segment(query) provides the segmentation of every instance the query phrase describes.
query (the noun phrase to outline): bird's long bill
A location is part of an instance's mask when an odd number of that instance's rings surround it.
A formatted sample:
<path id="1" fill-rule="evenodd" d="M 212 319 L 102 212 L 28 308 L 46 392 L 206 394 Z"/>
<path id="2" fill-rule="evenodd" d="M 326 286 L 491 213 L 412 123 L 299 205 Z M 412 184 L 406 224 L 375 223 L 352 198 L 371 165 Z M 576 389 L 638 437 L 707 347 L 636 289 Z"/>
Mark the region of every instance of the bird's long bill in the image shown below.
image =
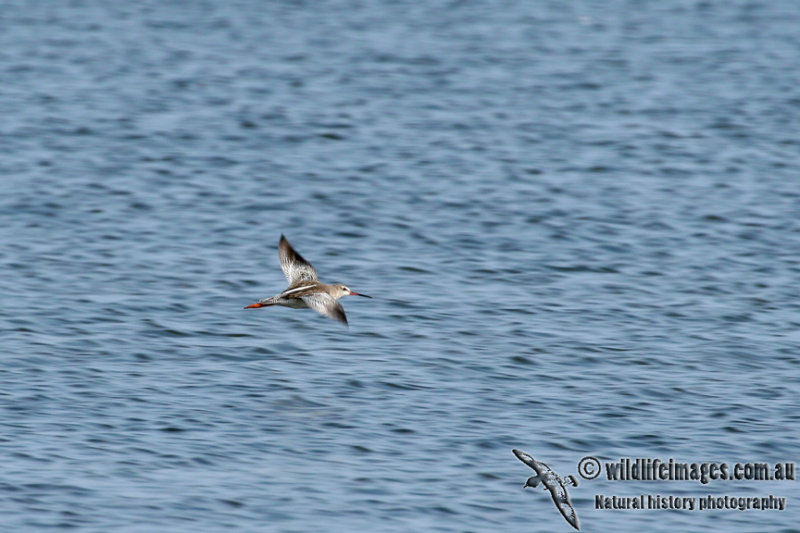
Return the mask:
<path id="1" fill-rule="evenodd" d="M 372 298 L 372 297 L 367 295 L 358 293 L 352 291 L 351 290 L 349 294 L 352 295 L 360 296 L 368 298 Z"/>
<path id="2" fill-rule="evenodd" d="M 254 303 L 243 308 L 246 309 L 253 308 L 257 308 L 264 307 L 264 304 L 260 303 Z"/>

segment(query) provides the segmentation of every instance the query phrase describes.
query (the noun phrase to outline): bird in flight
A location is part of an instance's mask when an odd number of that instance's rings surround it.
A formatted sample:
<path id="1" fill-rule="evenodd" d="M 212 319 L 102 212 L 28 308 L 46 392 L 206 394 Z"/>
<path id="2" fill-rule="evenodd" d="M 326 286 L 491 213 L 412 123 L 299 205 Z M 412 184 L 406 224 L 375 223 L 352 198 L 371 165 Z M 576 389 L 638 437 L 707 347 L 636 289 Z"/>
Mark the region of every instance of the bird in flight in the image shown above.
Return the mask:
<path id="1" fill-rule="evenodd" d="M 310 308 L 325 316 L 346 324 L 347 320 L 344 309 L 336 300 L 346 295 L 353 295 L 372 298 L 364 294 L 356 293 L 343 284 L 326 284 L 319 281 L 316 271 L 313 266 L 294 250 L 284 235 L 281 235 L 278 248 L 281 268 L 289 284 L 284 291 L 274 296 L 262 299 L 255 303 L 245 307 L 245 309 L 264 307 L 277 305 L 294 308 Z"/>
<path id="2" fill-rule="evenodd" d="M 524 488 L 530 487 L 535 488 L 541 482 L 550 493 L 554 503 L 565 520 L 578 531 L 580 529 L 577 514 L 571 503 L 570 498 L 565 485 L 565 481 L 552 470 L 548 465 L 537 460 L 527 453 L 517 449 L 511 450 L 517 458 L 535 471 L 537 475 L 529 477 L 523 487 Z M 574 486 L 578 486 L 578 480 L 573 476 L 569 474 L 566 478 L 566 483 Z"/>

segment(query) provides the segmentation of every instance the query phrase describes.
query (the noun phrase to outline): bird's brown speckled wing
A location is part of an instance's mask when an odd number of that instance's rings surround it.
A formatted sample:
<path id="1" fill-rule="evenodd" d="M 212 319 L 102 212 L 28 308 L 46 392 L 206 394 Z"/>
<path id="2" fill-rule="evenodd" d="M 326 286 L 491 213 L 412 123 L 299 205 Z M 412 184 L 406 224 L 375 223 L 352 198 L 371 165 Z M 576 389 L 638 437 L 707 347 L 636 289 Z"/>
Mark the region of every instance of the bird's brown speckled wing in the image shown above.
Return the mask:
<path id="1" fill-rule="evenodd" d="M 327 293 L 323 292 L 306 295 L 300 297 L 310 308 L 325 316 L 341 322 L 347 325 L 347 319 L 343 307 L 331 296 Z"/>
<path id="2" fill-rule="evenodd" d="M 290 285 L 300 281 L 314 281 L 318 279 L 314 267 L 292 248 L 285 236 L 281 235 L 279 246 L 279 257 L 282 271 Z"/>

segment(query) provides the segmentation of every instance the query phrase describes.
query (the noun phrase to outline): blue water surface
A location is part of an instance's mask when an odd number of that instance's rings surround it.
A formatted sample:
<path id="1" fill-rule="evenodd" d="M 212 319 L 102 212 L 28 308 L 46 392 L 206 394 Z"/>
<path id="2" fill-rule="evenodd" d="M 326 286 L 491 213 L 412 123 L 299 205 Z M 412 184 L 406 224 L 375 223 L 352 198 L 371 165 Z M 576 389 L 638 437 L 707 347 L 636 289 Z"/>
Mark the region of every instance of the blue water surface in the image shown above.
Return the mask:
<path id="1" fill-rule="evenodd" d="M 800 437 L 800 68 L 800 11 L 792 1 L 555 2 L 547 1 L 362 2 L 354 0 L 255 2 L 30 2 L 19 0 L 0 5 L 0 476 L 0 530 L 105 532 L 308 531 L 432 532 L 570 531 L 546 491 L 521 487 L 532 471 L 510 453 L 520 447 L 566 477 L 582 457 L 774 463 L 797 460 Z M 568 489 L 583 531 L 648 532 L 703 531 L 800 532 L 800 493 L 795 482 L 612 482 L 602 476 Z M 283 232 L 326 282 L 343 282 L 375 299 L 346 298 L 350 329 L 307 310 L 242 308 L 285 287 L 276 252 Z M 785 511 L 596 510 L 595 496 L 639 495 L 787 497 Z"/>

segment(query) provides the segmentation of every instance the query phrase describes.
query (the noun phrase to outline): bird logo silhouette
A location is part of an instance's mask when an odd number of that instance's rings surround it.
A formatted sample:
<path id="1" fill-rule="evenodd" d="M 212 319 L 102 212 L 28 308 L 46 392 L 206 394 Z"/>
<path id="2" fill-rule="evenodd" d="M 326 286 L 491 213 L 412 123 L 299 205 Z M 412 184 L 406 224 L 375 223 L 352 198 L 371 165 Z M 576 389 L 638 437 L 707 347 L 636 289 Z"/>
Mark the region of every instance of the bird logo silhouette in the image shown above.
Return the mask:
<path id="1" fill-rule="evenodd" d="M 556 507 L 567 522 L 578 531 L 580 529 L 577 515 L 575 510 L 571 503 L 566 487 L 567 484 L 577 487 L 578 483 L 577 479 L 573 476 L 569 475 L 564 479 L 557 475 L 548 465 L 537 460 L 527 453 L 517 449 L 512 450 L 517 458 L 535 471 L 536 475 L 528 478 L 524 484 L 523 488 L 531 487 L 536 488 L 541 481 L 545 489 L 549 491 L 554 503 Z"/>

